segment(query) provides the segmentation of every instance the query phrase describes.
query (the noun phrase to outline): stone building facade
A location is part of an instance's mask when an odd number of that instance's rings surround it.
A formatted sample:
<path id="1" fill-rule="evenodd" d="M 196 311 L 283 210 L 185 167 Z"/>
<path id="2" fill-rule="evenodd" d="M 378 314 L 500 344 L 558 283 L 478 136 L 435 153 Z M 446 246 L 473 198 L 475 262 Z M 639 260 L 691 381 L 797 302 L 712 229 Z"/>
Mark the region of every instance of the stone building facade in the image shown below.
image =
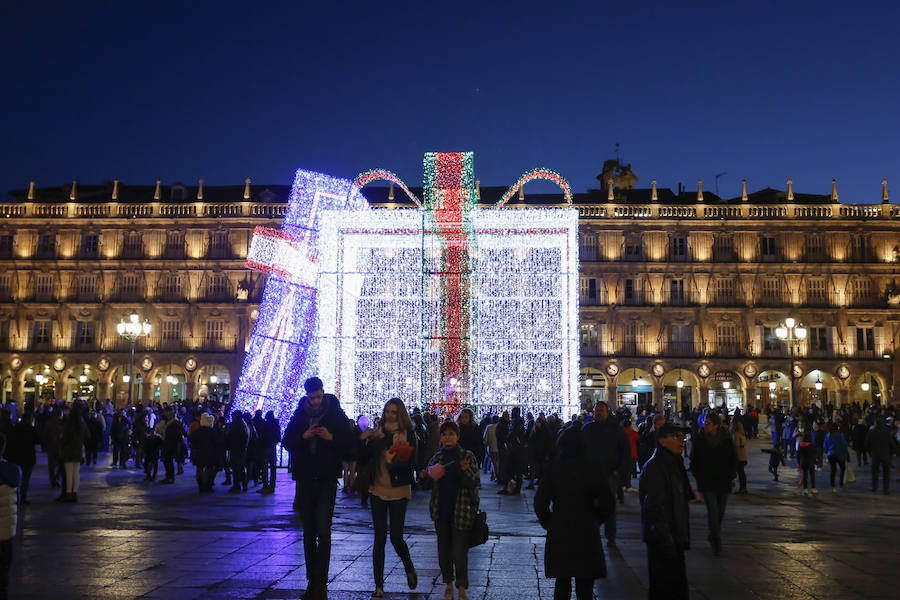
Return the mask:
<path id="1" fill-rule="evenodd" d="M 574 197 L 580 216 L 580 308 L 582 404 L 601 399 L 682 407 L 707 402 L 739 406 L 778 403 L 793 404 L 898 401 L 895 383 L 900 371 L 895 351 L 900 341 L 900 209 L 889 202 L 886 183 L 879 203 L 841 204 L 834 185 L 831 195 L 794 194 L 789 181 L 785 191 L 767 189 L 726 199 L 698 190 L 639 189 L 594 191 Z M 286 210 L 289 186 L 253 186 L 248 179 L 243 186 L 127 186 L 116 181 L 97 186 L 72 185 L 12 191 L 15 201 L 0 206 L 0 399 L 31 403 L 38 398 L 112 398 L 119 406 L 127 402 L 129 385 L 135 402 L 214 396 L 226 399 L 237 382 L 265 279 L 243 264 L 254 226 L 279 227 Z M 128 384 L 131 344 L 116 333 L 116 325 L 134 312 L 152 325 L 151 334 L 135 343 L 134 379 Z M 790 317 L 807 330 L 806 338 L 792 344 L 778 339 L 776 329 Z M 391 189 L 365 189 L 374 205 L 388 209 L 404 205 Z M 508 207 L 559 204 L 559 197 L 521 194 Z M 505 190 L 479 189 L 483 203 L 492 204 Z"/>

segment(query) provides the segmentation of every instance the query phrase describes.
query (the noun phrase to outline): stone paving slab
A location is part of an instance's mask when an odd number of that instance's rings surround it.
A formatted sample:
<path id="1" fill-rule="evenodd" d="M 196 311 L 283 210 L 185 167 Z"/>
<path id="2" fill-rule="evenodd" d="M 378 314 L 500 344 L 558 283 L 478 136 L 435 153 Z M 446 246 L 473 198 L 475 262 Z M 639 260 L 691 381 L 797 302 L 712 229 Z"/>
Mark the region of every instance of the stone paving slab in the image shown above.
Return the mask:
<path id="1" fill-rule="evenodd" d="M 30 505 L 22 508 L 10 586 L 10 598 L 73 599 L 157 598 L 166 600 L 219 598 L 296 599 L 306 587 L 301 528 L 292 506 L 294 486 L 286 472 L 280 471 L 276 494 L 227 493 L 221 484 L 213 495 L 198 495 L 190 466 L 174 485 L 143 482 L 143 472 L 98 466 L 84 467 L 78 504 L 57 504 L 43 463 L 34 470 Z M 762 442 L 750 443 L 749 495 L 729 497 L 722 556 L 715 556 L 706 542 L 705 510 L 701 504 L 691 505 L 692 550 L 686 555 L 692 598 L 742 600 L 897 598 L 900 569 L 900 483 L 894 496 L 869 493 L 869 473 L 857 470 L 858 482 L 833 495 L 828 487 L 810 499 L 799 495 L 795 465 L 782 469 L 782 482 L 774 483 L 766 471 L 767 456 L 759 452 Z M 552 598 L 554 582 L 543 577 L 544 536 L 532 510 L 533 491 L 518 497 L 500 497 L 484 475 L 481 508 L 487 512 L 492 535 L 487 544 L 470 551 L 470 598 L 484 600 L 533 600 Z M 368 599 L 371 593 L 371 515 L 358 499 L 338 494 L 329 585 L 331 599 Z M 408 510 L 406 537 L 419 573 L 419 587 L 414 591 L 407 590 L 403 567 L 388 543 L 386 563 L 386 599 L 437 599 L 442 593 L 433 525 L 427 514 L 427 494 L 415 493 Z M 608 578 L 595 582 L 596 598 L 646 598 L 646 550 L 640 539 L 639 510 L 636 494 L 626 494 L 625 504 L 618 506 L 618 548 L 607 552 Z M 828 483 L 828 467 L 817 476 L 820 485 Z"/>

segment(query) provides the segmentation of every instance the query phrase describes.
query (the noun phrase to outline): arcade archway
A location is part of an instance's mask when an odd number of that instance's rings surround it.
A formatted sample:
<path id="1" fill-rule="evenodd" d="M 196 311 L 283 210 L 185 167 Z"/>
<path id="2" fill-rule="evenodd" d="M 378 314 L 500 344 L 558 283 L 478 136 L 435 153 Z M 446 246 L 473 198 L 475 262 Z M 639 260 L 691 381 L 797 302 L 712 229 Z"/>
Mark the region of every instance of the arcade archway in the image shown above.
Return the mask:
<path id="1" fill-rule="evenodd" d="M 699 403 L 699 381 L 695 374 L 689 369 L 673 369 L 665 374 L 662 380 L 663 394 L 663 405 L 664 409 L 676 412 L 689 410 Z"/>
<path id="2" fill-rule="evenodd" d="M 600 371 L 596 369 L 586 368 L 582 368 L 579 376 L 580 384 L 580 405 L 582 410 L 588 409 L 599 401 L 608 402 L 608 384 L 606 376 Z"/>

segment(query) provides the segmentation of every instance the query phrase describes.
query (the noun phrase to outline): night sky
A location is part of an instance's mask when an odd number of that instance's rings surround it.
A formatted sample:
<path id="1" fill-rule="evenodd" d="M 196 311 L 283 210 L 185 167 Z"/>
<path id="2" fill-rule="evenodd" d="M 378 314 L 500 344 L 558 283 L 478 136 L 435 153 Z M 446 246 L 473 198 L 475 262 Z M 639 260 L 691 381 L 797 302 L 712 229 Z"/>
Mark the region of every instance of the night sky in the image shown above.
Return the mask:
<path id="1" fill-rule="evenodd" d="M 0 195 L 36 179 L 38 187 L 119 179 L 132 184 L 172 183 L 241 184 L 247 176 L 256 184 L 290 184 L 294 170 L 301 167 L 349 177 L 373 167 L 392 169 L 412 186 L 421 185 L 423 152 L 472 150 L 481 185 L 511 185 L 522 172 L 541 165 L 561 172 L 579 192 L 599 185 L 595 178 L 617 145 L 645 188 L 654 177 L 661 187 L 696 189 L 697 178 L 712 192 L 717 172 L 721 196 L 739 196 L 742 177 L 752 191 L 769 186 L 783 189 L 789 176 L 797 192 L 827 194 L 835 177 L 842 201 L 879 203 L 882 178 L 888 178 L 895 203 L 900 198 L 900 2 L 629 2 L 537 3 L 517 2 L 259 2 L 2 2 L 0 59 L 2 65 Z M 525 192 L 554 190 L 535 182 Z"/>

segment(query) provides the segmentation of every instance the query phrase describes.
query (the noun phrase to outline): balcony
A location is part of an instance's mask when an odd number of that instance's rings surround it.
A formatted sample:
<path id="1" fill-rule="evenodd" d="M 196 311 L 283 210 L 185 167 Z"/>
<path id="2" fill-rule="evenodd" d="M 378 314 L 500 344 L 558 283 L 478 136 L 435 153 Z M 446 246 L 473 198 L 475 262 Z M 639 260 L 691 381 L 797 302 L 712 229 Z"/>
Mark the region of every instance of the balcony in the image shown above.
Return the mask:
<path id="1" fill-rule="evenodd" d="M 219 340 L 196 336 L 182 336 L 178 338 L 165 338 L 153 335 L 139 339 L 136 343 L 135 352 L 233 352 L 237 347 L 237 336 L 226 336 Z M 101 350 L 107 352 L 131 352 L 131 342 L 119 336 L 110 336 L 103 340 Z"/>
<path id="2" fill-rule="evenodd" d="M 725 341 L 718 343 L 630 340 L 623 341 L 606 339 L 597 341 L 587 340 L 580 345 L 580 352 L 582 357 L 706 357 L 729 358 L 762 358 L 790 360 L 789 352 L 786 346 L 768 348 L 759 353 L 736 341 Z M 853 360 L 878 360 L 883 358 L 884 352 L 872 350 L 861 350 L 850 353 L 838 351 L 832 348 L 821 348 L 811 349 L 801 348 L 795 352 L 794 359 Z"/>

